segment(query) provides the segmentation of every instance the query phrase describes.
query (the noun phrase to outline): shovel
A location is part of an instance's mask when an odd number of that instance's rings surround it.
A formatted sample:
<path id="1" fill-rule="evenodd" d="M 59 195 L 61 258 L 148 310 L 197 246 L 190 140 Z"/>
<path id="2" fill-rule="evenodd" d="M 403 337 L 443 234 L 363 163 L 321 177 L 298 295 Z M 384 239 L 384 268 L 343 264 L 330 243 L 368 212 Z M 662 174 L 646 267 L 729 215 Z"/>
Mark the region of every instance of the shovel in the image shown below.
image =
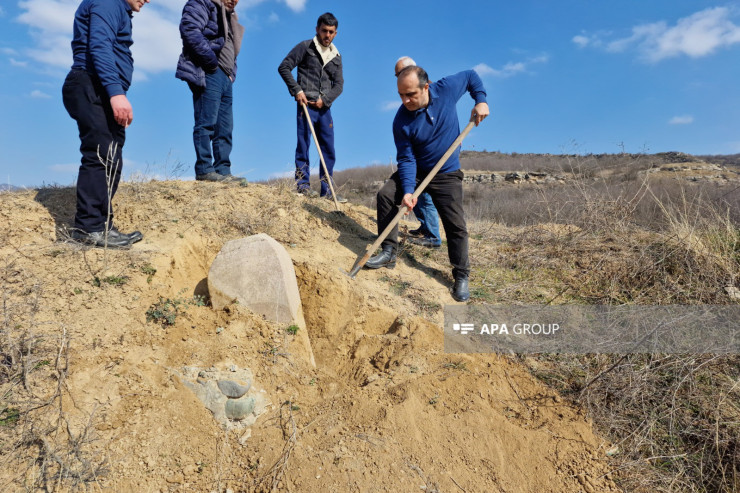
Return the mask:
<path id="1" fill-rule="evenodd" d="M 353 279 L 356 275 L 369 259 L 372 253 L 379 248 L 381 244 L 401 219 L 410 210 L 407 206 L 401 205 L 397 214 L 373 244 L 368 246 L 364 254 L 359 256 L 348 275 Z M 413 194 L 415 200 L 421 194 L 437 173 L 449 158 L 460 145 L 463 140 L 474 126 L 475 122 L 471 120 L 457 138 L 448 149 L 442 157 L 416 189 Z"/>
<path id="2" fill-rule="evenodd" d="M 331 194 L 334 201 L 337 212 L 341 212 L 340 206 L 335 193 L 332 182 L 333 182 L 332 178 L 328 172 L 320 146 L 310 116 L 308 109 L 305 103 L 302 104 L 303 109 L 319 155 L 321 164 L 330 189 Z"/>

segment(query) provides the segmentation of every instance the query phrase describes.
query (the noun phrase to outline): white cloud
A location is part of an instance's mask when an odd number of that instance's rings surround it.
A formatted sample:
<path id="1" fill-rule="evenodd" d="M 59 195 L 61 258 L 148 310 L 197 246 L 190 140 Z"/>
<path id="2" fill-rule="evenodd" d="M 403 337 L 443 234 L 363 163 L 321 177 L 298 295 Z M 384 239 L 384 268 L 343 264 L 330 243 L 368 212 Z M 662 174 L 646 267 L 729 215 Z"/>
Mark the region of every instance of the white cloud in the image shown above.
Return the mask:
<path id="1" fill-rule="evenodd" d="M 588 45 L 591 41 L 589 37 L 581 35 L 577 35 L 572 38 L 572 42 L 573 42 L 577 45 L 582 48 Z"/>
<path id="2" fill-rule="evenodd" d="M 669 58 L 684 56 L 696 58 L 710 55 L 720 49 L 740 43 L 740 28 L 731 21 L 732 10 L 725 7 L 716 7 L 703 10 L 678 20 L 674 26 L 669 26 L 666 21 L 638 25 L 632 28 L 631 36 L 604 42 L 601 35 L 588 36 L 584 35 L 575 36 L 572 41 L 581 47 L 589 45 L 604 48 L 607 52 L 620 53 L 633 48 L 637 50 L 643 60 L 654 63 Z"/>
<path id="3" fill-rule="evenodd" d="M 71 53 L 70 44 L 74 13 L 78 5 L 77 0 L 27 0 L 17 3 L 23 13 L 17 17 L 17 21 L 28 26 L 34 43 L 32 47 L 26 50 L 26 54 L 33 60 L 42 64 L 54 67 L 69 67 L 71 63 Z"/>
<path id="4" fill-rule="evenodd" d="M 297 12 L 302 12 L 305 8 L 306 2 L 307 4 L 307 0 L 283 0 L 284 2 L 292 11 Z"/>
<path id="5" fill-rule="evenodd" d="M 21 61 L 17 60 L 14 58 L 10 58 L 9 61 L 12 66 L 19 67 L 25 67 L 29 64 L 28 63 L 27 61 Z"/>
<path id="6" fill-rule="evenodd" d="M 0 17 L 3 17 L 5 14 L 4 10 L 0 5 Z"/>
<path id="7" fill-rule="evenodd" d="M 145 5 L 140 12 L 133 15 L 133 53 L 136 80 L 146 80 L 149 75 L 164 71 L 174 71 L 182 47 L 179 32 L 179 23 L 185 0 L 156 0 L 155 2 Z M 22 13 L 16 18 L 20 23 L 28 26 L 33 42 L 32 46 L 23 53 L 39 64 L 50 67 L 67 69 L 71 64 L 72 58 L 70 45 L 74 15 L 80 0 L 20 0 L 18 5 Z M 282 0 L 295 12 L 303 10 L 307 0 Z M 266 0 L 242 0 L 237 9 L 242 12 L 261 3 Z"/>
<path id="8" fill-rule="evenodd" d="M 693 123 L 694 119 L 693 116 L 687 115 L 684 115 L 680 116 L 676 116 L 671 119 L 668 123 L 672 125 L 685 125 Z"/>
<path id="9" fill-rule="evenodd" d="M 381 111 L 385 112 L 397 110 L 400 106 L 401 104 L 400 100 L 395 100 L 393 101 L 386 101 L 381 104 Z"/>
<path id="10" fill-rule="evenodd" d="M 272 11 L 268 17 L 268 22 L 272 23 L 276 23 L 279 22 L 279 15 Z"/>
<path id="11" fill-rule="evenodd" d="M 483 77 L 489 75 L 495 75 L 498 71 L 492 68 L 485 63 L 481 63 L 473 67 L 473 70 L 477 72 L 479 76 Z"/>
<path id="12" fill-rule="evenodd" d="M 7 55 L 13 56 L 14 55 L 18 55 L 18 52 L 15 50 L 11 48 L 0 48 L 0 53 Z"/>
<path id="13" fill-rule="evenodd" d="M 135 72 L 139 72 L 137 78 L 145 78 L 150 73 L 156 73 L 168 70 L 174 72 L 179 56 L 182 50 L 182 44 L 179 32 L 180 12 L 175 13 L 171 10 L 167 11 L 151 8 L 152 4 L 148 4 L 133 18 L 133 35 L 134 43 L 131 48 L 134 60 Z"/>
<path id="14" fill-rule="evenodd" d="M 484 63 L 481 63 L 472 68 L 482 77 L 490 76 L 504 78 L 527 72 L 530 65 L 545 63 L 549 60 L 549 56 L 545 55 L 542 55 L 530 58 L 523 62 L 509 62 L 499 69 L 495 69 Z"/>
<path id="15" fill-rule="evenodd" d="M 166 70 L 174 70 L 181 48 L 181 44 L 178 27 L 183 3 L 182 0 L 160 0 L 159 5 L 148 4 L 143 7 L 140 13 L 135 13 L 133 21 L 133 36 L 134 42 L 132 49 L 137 79 L 146 78 L 147 73 L 154 73 Z M 71 65 L 72 57 L 70 45 L 74 15 L 80 0 L 23 0 L 18 4 L 22 12 L 16 20 L 29 27 L 34 44 L 26 50 L 26 54 L 35 61 L 43 65 L 59 68 L 67 68 Z"/>
<path id="16" fill-rule="evenodd" d="M 34 90 L 30 93 L 30 97 L 38 99 L 49 99 L 52 97 L 51 96 L 39 90 Z"/>

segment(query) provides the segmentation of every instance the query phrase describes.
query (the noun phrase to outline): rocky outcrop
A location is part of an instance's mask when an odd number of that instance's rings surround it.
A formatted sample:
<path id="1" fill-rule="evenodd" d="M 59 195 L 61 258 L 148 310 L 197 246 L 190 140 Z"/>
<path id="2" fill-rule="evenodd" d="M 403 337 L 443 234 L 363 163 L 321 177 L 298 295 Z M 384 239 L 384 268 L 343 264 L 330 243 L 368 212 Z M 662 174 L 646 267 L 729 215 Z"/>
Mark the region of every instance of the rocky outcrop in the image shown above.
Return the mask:
<path id="1" fill-rule="evenodd" d="M 536 184 L 543 184 L 564 183 L 566 179 L 565 175 L 557 174 L 557 175 L 545 172 L 506 171 L 485 172 L 466 171 L 463 182 L 470 184 L 475 183 L 500 185 L 498 184 L 515 184 L 523 183 Z"/>

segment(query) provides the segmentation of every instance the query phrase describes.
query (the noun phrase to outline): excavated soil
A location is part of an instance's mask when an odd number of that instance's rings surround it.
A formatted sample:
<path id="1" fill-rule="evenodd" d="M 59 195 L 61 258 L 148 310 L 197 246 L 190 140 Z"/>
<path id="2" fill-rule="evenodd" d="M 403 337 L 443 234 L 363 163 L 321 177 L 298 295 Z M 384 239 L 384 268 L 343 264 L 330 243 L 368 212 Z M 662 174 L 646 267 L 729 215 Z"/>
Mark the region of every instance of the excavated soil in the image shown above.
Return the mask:
<path id="1" fill-rule="evenodd" d="M 65 239 L 74 209 L 74 189 L 59 188 L 0 194 L 0 246 L 6 334 L 18 329 L 69 343 L 61 408 L 37 410 L 28 417 L 62 416 L 72 435 L 89 432 L 78 448 L 91 461 L 107 461 L 85 484 L 94 491 L 282 491 L 305 492 L 542 492 L 617 491 L 606 464 L 607 443 L 596 435 L 582 412 L 532 377 L 512 357 L 443 353 L 442 306 L 454 303 L 449 294 L 449 267 L 419 255 L 415 262 L 401 261 L 395 270 L 363 271 L 353 281 L 343 274 L 375 236 L 374 210 L 346 204 L 345 215 L 336 214 L 328 201 L 297 196 L 287 189 L 174 181 L 123 184 L 116 199 L 116 225 L 122 230 L 141 229 L 145 239 L 128 251 L 89 250 Z M 225 241 L 263 232 L 283 244 L 293 259 L 316 367 L 290 352 L 294 335 L 237 304 L 220 311 L 190 301 L 194 295 L 206 296 L 209 265 Z M 227 369 L 233 365 L 253 371 L 254 385 L 271 404 L 249 429 L 225 431 L 181 380 L 183 367 Z M 4 491 L 16 491 L 41 481 L 41 446 L 25 443 L 1 459 L 0 481 Z M 56 364 L 45 364 L 30 372 L 26 393 L 15 385 L 6 402 L 53 393 L 59 379 Z M 181 301 L 174 325 L 164 326 L 146 315 L 160 299 Z M 2 429 L 3 445 L 20 439 L 28 424 Z M 47 433 L 47 440 L 62 444 L 66 433 Z M 398 285 L 414 295 L 398 296 Z"/>

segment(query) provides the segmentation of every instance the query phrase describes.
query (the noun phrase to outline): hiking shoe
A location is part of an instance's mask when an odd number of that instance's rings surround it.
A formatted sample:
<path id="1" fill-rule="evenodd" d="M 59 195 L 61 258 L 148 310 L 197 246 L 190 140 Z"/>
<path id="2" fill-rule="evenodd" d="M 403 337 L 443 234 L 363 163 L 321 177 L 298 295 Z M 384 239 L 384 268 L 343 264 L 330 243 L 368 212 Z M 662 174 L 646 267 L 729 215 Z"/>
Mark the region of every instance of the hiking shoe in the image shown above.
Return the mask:
<path id="1" fill-rule="evenodd" d="M 415 245 L 427 248 L 441 248 L 441 242 L 437 243 L 433 240 L 429 238 L 421 237 L 407 237 L 407 242 Z"/>
<path id="2" fill-rule="evenodd" d="M 123 234 L 115 230 L 109 230 L 108 235 L 103 231 L 90 233 L 79 230 L 73 230 L 70 237 L 79 243 L 96 247 L 116 249 L 129 249 L 133 243 L 140 240 L 134 240 L 128 235 Z"/>
<path id="3" fill-rule="evenodd" d="M 205 174 L 196 175 L 196 181 L 202 181 L 219 182 L 227 180 L 227 177 L 218 173 L 214 172 L 210 172 Z"/>
<path id="4" fill-rule="evenodd" d="M 419 237 L 424 237 L 424 232 L 423 234 L 422 228 L 417 228 L 419 229 L 410 230 L 407 232 L 408 236 Z"/>

